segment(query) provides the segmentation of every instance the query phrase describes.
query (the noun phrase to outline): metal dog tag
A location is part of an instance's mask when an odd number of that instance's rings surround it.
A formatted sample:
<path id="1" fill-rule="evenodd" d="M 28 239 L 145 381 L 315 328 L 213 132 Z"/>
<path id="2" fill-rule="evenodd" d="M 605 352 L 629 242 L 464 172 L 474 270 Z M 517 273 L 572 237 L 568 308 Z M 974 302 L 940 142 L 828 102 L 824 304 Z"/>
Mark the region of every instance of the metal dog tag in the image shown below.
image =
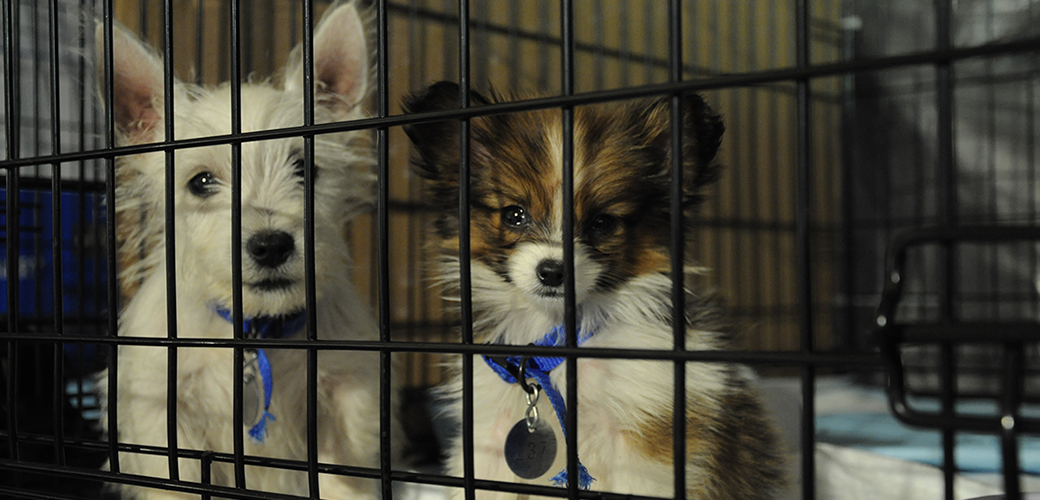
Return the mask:
<path id="1" fill-rule="evenodd" d="M 256 351 L 247 349 L 244 353 L 243 382 L 243 398 L 242 402 L 243 414 L 243 423 L 245 427 L 250 428 L 259 422 L 262 417 L 263 411 L 263 383 L 259 371 Z"/>
<path id="2" fill-rule="evenodd" d="M 557 449 L 555 434 L 549 425 L 540 422 L 537 406 L 541 387 L 536 384 L 531 384 L 531 392 L 526 394 L 528 404 L 524 419 L 520 420 L 512 429 L 507 437 L 504 448 L 504 453 L 508 467 L 519 477 L 526 479 L 535 479 L 546 473 L 555 461 Z"/>
<path id="3" fill-rule="evenodd" d="M 512 429 L 508 435 L 505 444 L 504 453 L 509 468 L 519 477 L 526 479 L 535 479 L 546 473 L 555 461 L 557 450 L 557 445 L 554 431 L 544 423 L 530 430 L 526 420 L 521 420 Z"/>

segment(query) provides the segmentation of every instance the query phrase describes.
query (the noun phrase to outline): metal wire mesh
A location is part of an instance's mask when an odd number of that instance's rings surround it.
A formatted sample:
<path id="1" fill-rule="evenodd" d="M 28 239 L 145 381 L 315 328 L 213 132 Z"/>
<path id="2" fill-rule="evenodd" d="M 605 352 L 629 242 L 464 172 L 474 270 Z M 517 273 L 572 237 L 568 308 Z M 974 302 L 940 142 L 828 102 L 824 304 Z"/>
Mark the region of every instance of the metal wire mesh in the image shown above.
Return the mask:
<path id="1" fill-rule="evenodd" d="M 464 294 L 461 317 L 452 313 L 428 278 L 422 252 L 431 218 L 419 180 L 406 169 L 411 153 L 401 127 L 417 119 L 398 112 L 399 98 L 438 80 L 456 80 L 478 91 L 529 91 L 548 98 L 508 102 L 501 111 L 561 108 L 647 96 L 698 92 L 722 112 L 728 127 L 720 156 L 727 170 L 702 210 L 693 253 L 712 273 L 697 279 L 718 290 L 741 335 L 740 351 L 719 353 L 610 353 L 614 356 L 656 356 L 671 360 L 722 360 L 753 364 L 763 375 L 795 377 L 803 417 L 799 419 L 801 498 L 814 498 L 814 396 L 820 374 L 852 372 L 869 381 L 883 372 L 871 337 L 885 276 L 885 248 L 900 229 L 966 223 L 1039 223 L 1036 143 L 1040 3 L 981 1 L 927 4 L 846 1 L 734 2 L 637 0 L 615 3 L 594 0 L 477 2 L 446 0 L 369 1 L 378 68 L 373 120 L 339 126 L 374 130 L 380 181 L 377 206 L 349 227 L 357 281 L 380 321 L 380 342 L 345 346 L 316 342 L 313 333 L 294 347 L 308 350 L 311 368 L 322 349 L 362 349 L 381 353 L 384 388 L 390 377 L 404 381 L 406 425 L 418 464 L 437 464 L 439 430 L 429 423 L 427 389 L 444 380 L 444 358 L 486 351 L 473 343 Z M 307 40 L 327 1 L 148 1 L 3 0 L 3 95 L 0 155 L 5 197 L 2 374 L 0 425 L 0 494 L 30 498 L 97 498 L 104 482 L 131 482 L 236 498 L 279 497 L 177 482 L 178 456 L 196 458 L 206 479 L 213 463 L 233 463 L 236 473 L 263 460 L 243 455 L 240 435 L 233 454 L 177 448 L 174 432 L 169 447 L 143 451 L 169 456 L 172 481 L 96 470 L 119 449 L 141 449 L 97 433 L 98 408 L 90 373 L 115 366 L 117 312 L 134 293 L 133 283 L 118 283 L 117 226 L 105 201 L 114 198 L 114 157 L 142 151 L 173 151 L 197 145 L 171 137 L 161 146 L 113 151 L 112 121 L 95 95 L 92 19 L 116 19 L 167 56 L 167 76 L 201 84 L 269 77 L 283 65 L 292 47 Z M 932 249 L 909 256 L 913 273 L 897 306 L 899 317 L 909 321 L 1038 320 L 1038 247 L 1033 244 L 994 247 L 985 243 L 956 250 Z M 946 358 L 933 346 L 905 350 L 909 388 L 924 396 L 994 396 L 993 381 L 1002 379 L 1000 350 L 964 348 Z M 392 481 L 462 486 L 470 496 L 478 487 L 577 498 L 580 491 L 490 484 L 394 469 L 387 454 L 374 470 L 318 464 L 312 432 L 307 462 L 272 464 L 309 470 L 314 483 L 320 470 L 380 479 L 387 499 Z M 1033 398 L 1040 353 L 1034 343 L 1023 352 L 1025 399 Z M 953 436 L 957 429 L 944 431 L 946 496 L 953 499 Z M 279 134 L 237 134 L 208 142 L 235 147 Z M 169 356 L 191 345 L 170 324 Z M 209 347 L 245 349 L 239 317 L 238 339 Z M 484 112 L 464 108 L 443 118 L 465 120 Z M 388 372 L 391 353 L 404 359 L 399 372 Z M 328 127 L 298 132 L 310 140 Z M 563 350 L 570 359 L 589 353 Z"/>

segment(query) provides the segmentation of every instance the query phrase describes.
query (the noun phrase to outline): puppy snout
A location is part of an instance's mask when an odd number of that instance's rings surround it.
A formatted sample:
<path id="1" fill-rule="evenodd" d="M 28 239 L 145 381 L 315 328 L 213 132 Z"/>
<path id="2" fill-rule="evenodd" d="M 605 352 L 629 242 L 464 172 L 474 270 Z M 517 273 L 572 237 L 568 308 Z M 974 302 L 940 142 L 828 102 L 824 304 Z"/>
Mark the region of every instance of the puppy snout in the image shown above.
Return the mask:
<path id="1" fill-rule="evenodd" d="M 563 263 L 557 260 L 545 259 L 540 262 L 536 268 L 536 273 L 538 278 L 542 285 L 549 287 L 557 287 L 563 284 L 564 278 L 564 272 Z"/>
<path id="2" fill-rule="evenodd" d="M 246 249 L 255 262 L 261 266 L 271 268 L 277 267 L 285 262 L 293 253 L 295 249 L 294 237 L 283 231 L 264 231 L 251 236 L 246 244 Z"/>

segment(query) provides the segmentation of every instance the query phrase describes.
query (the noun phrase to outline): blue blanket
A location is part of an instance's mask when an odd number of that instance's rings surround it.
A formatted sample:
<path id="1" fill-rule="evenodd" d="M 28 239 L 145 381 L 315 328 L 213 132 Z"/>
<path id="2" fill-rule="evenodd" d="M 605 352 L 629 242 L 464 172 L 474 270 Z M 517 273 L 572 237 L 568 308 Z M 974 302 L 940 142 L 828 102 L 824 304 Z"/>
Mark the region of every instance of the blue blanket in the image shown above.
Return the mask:
<path id="1" fill-rule="evenodd" d="M 889 414 L 871 413 L 850 413 L 846 414 L 822 415 L 816 418 L 816 436 L 818 441 L 870 451 L 887 456 L 941 466 L 942 462 L 941 433 L 935 430 L 910 428 Z M 967 472 L 1000 472 L 1002 463 L 999 439 L 995 436 L 961 432 L 956 434 L 955 458 L 958 469 Z M 1040 438 L 1033 436 L 1019 438 L 1021 470 L 1031 474 L 1040 474 Z M 959 405 L 960 412 L 966 410 Z"/>

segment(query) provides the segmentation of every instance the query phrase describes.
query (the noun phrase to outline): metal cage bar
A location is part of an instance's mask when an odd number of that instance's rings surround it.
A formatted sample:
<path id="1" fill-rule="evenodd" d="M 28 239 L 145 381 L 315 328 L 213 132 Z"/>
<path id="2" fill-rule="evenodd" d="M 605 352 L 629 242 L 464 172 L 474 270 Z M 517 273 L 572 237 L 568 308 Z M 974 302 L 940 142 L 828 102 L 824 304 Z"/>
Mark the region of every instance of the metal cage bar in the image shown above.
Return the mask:
<path id="1" fill-rule="evenodd" d="M 242 243 L 241 239 L 242 173 L 241 143 L 233 142 L 231 146 L 231 195 L 232 211 L 231 228 L 231 261 L 232 283 L 242 283 Z M 231 0 L 229 7 L 230 11 L 230 82 L 240 82 L 242 64 L 240 23 L 243 16 L 240 0 Z M 241 286 L 234 286 L 232 292 L 232 323 L 234 339 L 240 340 L 245 338 L 244 328 L 243 297 Z M 246 488 L 244 449 L 244 436 L 237 432 L 233 438 L 234 464 L 234 483 L 237 488 Z M 231 85 L 231 129 L 232 135 L 240 133 L 242 124 L 242 100 L 240 85 Z M 235 384 L 233 391 L 233 428 L 243 428 L 244 389 L 241 384 Z M 243 380 L 245 354 L 242 348 L 235 347 L 233 354 L 233 380 Z"/>
<path id="2" fill-rule="evenodd" d="M 113 40 L 114 20 L 112 0 L 104 0 L 102 4 L 103 34 L 104 93 L 106 102 L 114 102 L 114 71 Z M 119 303 L 118 273 L 115 256 L 111 255 L 106 260 L 106 268 L 108 279 L 108 297 L 110 306 L 107 317 L 108 321 L 108 338 L 114 340 L 118 334 L 118 314 L 116 308 L 111 306 Z M 106 367 L 108 371 L 107 390 L 114 398 L 118 398 L 118 342 L 112 342 L 108 346 L 108 358 Z M 106 176 L 105 186 L 107 199 L 112 200 L 113 206 L 120 201 L 116 194 L 115 154 L 104 156 Z M 107 452 L 109 469 L 114 473 L 120 473 L 119 448 L 118 434 L 109 432 L 107 441 L 108 447 Z M 110 105 L 104 112 L 105 123 L 104 138 L 104 146 L 109 149 L 115 147 L 115 116 L 114 111 Z M 106 241 L 111 249 L 117 247 L 117 230 L 115 217 L 108 217 L 106 227 Z M 108 405 L 107 416 L 109 422 L 118 422 L 118 405 Z"/>
<path id="3" fill-rule="evenodd" d="M 176 219 L 174 189 L 176 184 L 174 151 L 168 150 L 164 153 L 165 167 L 164 201 L 165 213 L 165 253 L 167 336 L 174 341 L 178 336 L 176 240 Z M 177 480 L 180 476 L 178 453 L 178 428 L 177 424 L 178 394 L 178 350 L 175 342 L 167 348 L 167 389 L 166 414 L 168 466 L 170 479 Z M 174 87 L 175 78 L 173 65 L 174 53 L 172 7 L 171 0 L 163 0 L 163 52 L 164 94 L 163 98 L 164 114 L 164 141 L 169 141 L 175 138 Z M 119 429 L 118 421 L 114 428 Z"/>
<path id="4" fill-rule="evenodd" d="M 1033 322 L 965 322 L 942 317 L 936 322 L 897 322 L 897 309 L 904 291 L 904 285 L 911 274 L 907 267 L 908 249 L 925 245 L 939 245 L 945 254 L 954 250 L 954 245 L 969 242 L 999 243 L 1040 241 L 1040 226 L 1015 226 L 976 226 L 938 227 L 901 233 L 893 240 L 886 267 L 887 279 L 876 319 L 878 341 L 891 369 L 888 392 L 893 414 L 911 425 L 942 429 L 943 433 L 944 455 L 944 486 L 947 494 L 952 495 L 956 464 L 952 455 L 952 433 L 965 430 L 998 434 L 1001 439 L 1002 471 L 1005 494 L 1008 499 L 1021 498 L 1018 453 L 1018 433 L 1040 433 L 1040 419 L 1021 416 L 1024 377 L 1023 355 L 1024 345 L 1039 338 L 1040 324 Z M 993 416 L 958 415 L 954 407 L 956 388 L 950 367 L 953 360 L 953 346 L 959 343 L 985 343 L 1003 346 L 1005 355 L 1004 377 L 999 399 L 1000 413 Z M 937 412 L 921 411 L 910 400 L 901 346 L 914 344 L 939 344 L 950 358 L 939 365 L 944 380 L 940 390 L 941 409 Z"/>
<path id="5" fill-rule="evenodd" d="M 52 279 L 54 305 L 52 310 L 54 331 L 57 336 L 64 332 L 64 320 L 62 270 L 61 260 L 62 248 L 61 231 L 52 229 L 61 227 L 61 163 L 52 163 L 51 193 L 52 213 L 51 224 L 52 228 L 51 259 L 54 264 Z M 50 75 L 51 123 L 51 131 L 52 153 L 61 154 L 61 122 L 59 81 L 60 71 L 58 52 L 58 4 L 56 0 L 49 1 L 48 24 L 50 35 L 48 41 L 48 70 Z M 54 453 L 56 461 L 59 465 L 66 465 L 64 434 L 64 408 L 63 404 L 64 388 L 63 352 L 65 345 L 58 343 L 53 348 L 54 379 L 51 389 L 53 412 Z"/>
<path id="6" fill-rule="evenodd" d="M 459 119 L 459 226 L 460 330 L 462 346 L 474 345 L 473 325 L 470 229 L 470 185 L 471 125 L 467 116 Z M 475 500 L 476 494 L 473 424 L 474 405 L 473 384 L 473 356 L 463 355 L 461 368 L 462 384 L 462 415 L 461 434 L 463 453 L 463 483 L 465 500 Z M 471 101 L 470 4 L 469 0 L 458 0 L 458 57 L 459 107 L 464 110 L 469 108 Z"/>
<path id="7" fill-rule="evenodd" d="M 304 163 L 305 167 L 304 186 L 304 250 L 306 303 L 306 338 L 309 344 L 318 339 L 317 330 L 314 240 L 315 236 L 314 219 L 315 208 L 314 193 L 314 135 L 303 135 L 304 141 Z M 318 404 L 317 400 L 318 382 L 318 348 L 307 348 L 307 404 L 306 408 L 307 422 L 307 447 L 308 479 L 310 492 L 313 497 L 319 497 L 318 452 L 318 433 L 317 424 Z M 315 123 L 314 108 L 316 100 L 315 89 L 318 80 L 315 74 L 314 37 L 313 31 L 315 25 L 313 0 L 303 0 L 303 96 L 304 127 L 308 128 Z"/>
<path id="8" fill-rule="evenodd" d="M 561 166 L 562 242 L 564 278 L 564 308 L 563 321 L 566 347 L 577 348 L 574 246 L 574 151 L 575 145 L 574 106 L 561 105 L 562 146 L 561 155 Z M 571 409 L 562 423 L 565 427 L 567 486 L 568 497 L 573 500 L 577 498 L 579 490 L 578 430 L 577 393 L 579 386 L 577 378 L 577 356 L 566 356 L 564 363 L 566 378 L 565 406 Z M 561 56 L 560 60 L 561 82 L 561 95 L 565 98 L 573 95 L 575 90 L 574 31 L 574 6 L 572 0 L 560 0 Z"/>
<path id="9" fill-rule="evenodd" d="M 937 138 L 938 155 L 937 162 L 941 197 L 938 202 L 943 224 L 952 225 L 956 223 L 956 185 L 953 154 L 953 128 L 952 124 L 953 84 L 952 66 L 948 63 L 939 63 L 935 66 L 937 85 L 936 98 L 939 132 Z M 943 388 L 942 406 L 944 415 L 952 416 L 954 409 L 953 395 L 956 391 L 956 380 L 953 374 L 956 368 L 952 346 L 944 345 L 941 349 L 941 377 Z M 940 313 L 944 319 L 953 320 L 954 310 L 952 290 L 955 285 L 954 269 L 956 257 L 952 248 L 946 247 L 943 253 L 945 271 L 940 288 L 941 292 Z M 955 435 L 953 429 L 942 429 L 944 488 L 946 498 L 953 498 L 956 463 L 955 458 Z M 951 4 L 947 1 L 936 1 L 935 5 L 936 29 L 936 44 L 938 49 L 945 49 L 951 46 Z"/>
<path id="10" fill-rule="evenodd" d="M 378 297 L 379 339 L 381 343 L 390 344 L 392 340 L 391 327 L 389 211 L 390 192 L 390 150 L 389 129 L 380 127 L 377 131 L 378 176 L 379 180 L 377 191 L 377 227 L 378 231 L 377 254 L 377 266 L 379 270 Z M 381 492 L 384 500 L 392 500 L 393 494 L 391 475 L 393 463 L 392 433 L 393 389 L 393 349 L 380 351 L 380 465 Z M 378 86 L 377 101 L 377 115 L 381 117 L 390 116 L 389 77 L 389 18 L 387 0 L 379 0 L 377 4 L 377 82 Z"/>
<path id="11" fill-rule="evenodd" d="M 6 154 L 0 166 L 5 172 L 7 277 L 19 277 L 19 190 L 34 186 L 42 166 L 50 168 L 53 281 L 52 331 L 31 331 L 19 316 L 19 279 L 7 281 L 6 360 L 13 373 L 5 382 L 5 406 L 12 409 L 27 398 L 24 347 L 53 356 L 49 430 L 37 434 L 14 411 L 0 434 L 10 456 L 0 459 L 0 471 L 95 482 L 117 482 L 228 498 L 289 498 L 248 489 L 245 467 L 270 466 L 307 472 L 311 496 L 320 496 L 318 474 L 346 474 L 381 482 L 382 497 L 391 499 L 393 482 L 462 488 L 468 500 L 488 490 L 566 498 L 641 498 L 579 489 L 575 480 L 564 489 L 488 481 L 475 476 L 473 453 L 473 356 L 485 354 L 550 354 L 566 357 L 568 407 L 576 408 L 580 389 L 577 368 L 579 359 L 649 359 L 673 364 L 674 408 L 686 408 L 687 362 L 739 363 L 798 372 L 801 396 L 802 498 L 814 498 L 815 391 L 821 373 L 879 367 L 882 357 L 856 349 L 830 350 L 818 341 L 827 323 L 819 320 L 819 299 L 826 291 L 813 271 L 821 229 L 812 215 L 817 196 L 825 196 L 837 168 L 821 173 L 813 140 L 821 121 L 813 106 L 831 97 L 814 89 L 815 82 L 922 66 L 935 69 L 938 132 L 936 170 L 943 193 L 936 202 L 943 225 L 953 227 L 958 220 L 954 66 L 970 59 L 1032 54 L 1040 50 L 1040 37 L 1030 35 L 983 44 L 955 45 L 956 14 L 948 1 L 935 2 L 936 46 L 857 60 L 851 34 L 842 32 L 850 52 L 835 61 L 824 61 L 815 49 L 817 3 L 799 0 L 765 13 L 752 10 L 746 20 L 735 7 L 669 0 L 666 12 L 640 11 L 638 1 L 617 5 L 622 17 L 644 15 L 647 27 L 667 23 L 666 56 L 635 47 L 659 43 L 654 33 L 623 22 L 615 45 L 602 29 L 588 36 L 580 30 L 583 1 L 538 2 L 538 20 L 519 19 L 523 2 L 512 0 L 504 22 L 488 4 L 472 8 L 468 0 L 436 2 L 369 0 L 376 43 L 376 113 L 369 119 L 315 125 L 314 0 L 290 1 L 291 39 L 302 38 L 304 73 L 304 125 L 274 130 L 243 132 L 241 87 L 232 83 L 232 133 L 199 139 L 174 137 L 175 21 L 198 24 L 194 58 L 202 61 L 208 34 L 202 1 L 189 17 L 176 17 L 174 0 L 164 0 L 162 10 L 140 3 L 141 32 L 147 36 L 152 18 L 162 18 L 163 52 L 165 138 L 154 144 L 116 147 L 112 110 L 104 112 L 100 147 L 62 147 L 63 96 L 56 81 L 74 73 L 60 66 L 58 0 L 48 1 L 51 150 L 21 148 L 25 119 L 19 116 L 23 73 L 19 65 L 23 9 L 21 0 L 1 0 L 3 19 Z M 232 271 L 234 284 L 242 284 L 242 148 L 247 143 L 302 136 L 304 142 L 306 338 L 285 340 L 278 347 L 307 351 L 307 459 L 275 460 L 246 454 L 243 435 L 235 435 L 232 453 L 187 449 L 177 436 L 177 353 L 196 348 L 232 349 L 236 380 L 242 377 L 244 350 L 271 345 L 244 334 L 241 286 L 233 292 L 233 339 L 206 341 L 178 336 L 176 295 L 173 166 L 180 150 L 210 146 L 230 147 L 232 159 Z M 670 100 L 672 188 L 670 238 L 673 349 L 667 351 L 578 348 L 574 272 L 574 111 L 576 107 L 655 95 Z M 469 232 L 471 119 L 535 110 L 559 110 L 562 116 L 566 346 L 550 350 L 538 347 L 482 345 L 474 342 Z M 168 173 L 165 189 L 168 336 L 155 339 L 118 337 L 119 266 L 114 253 L 118 229 L 111 213 L 95 238 L 107 245 L 107 310 L 99 337 L 74 327 L 62 297 L 72 287 L 62 279 L 62 252 L 75 250 L 84 258 L 87 236 L 77 235 L 74 245 L 62 242 L 62 198 L 71 161 L 80 163 L 78 190 L 101 189 L 115 205 L 117 157 L 162 152 Z M 395 214 L 404 213 L 415 233 L 425 204 L 395 198 L 393 129 L 404 125 L 447 120 L 460 124 L 459 248 L 461 284 L 461 343 L 433 341 L 415 333 L 443 325 L 395 323 L 391 249 Z M 760 88 L 791 97 L 796 118 L 794 178 L 784 179 L 778 169 L 733 186 L 723 195 L 736 198 L 787 182 L 797 189 L 795 220 L 746 221 L 761 211 L 782 212 L 781 199 L 753 199 L 736 209 L 734 217 L 712 219 L 706 229 L 682 226 L 682 115 L 684 98 L 694 91 L 732 91 L 728 106 L 737 109 L 745 97 L 777 124 L 778 106 L 759 97 Z M 314 141 L 318 134 L 373 130 L 379 177 L 373 225 L 371 288 L 378 316 L 379 339 L 370 341 L 319 340 L 316 322 Z M 773 275 L 760 261 L 787 248 L 767 236 L 768 229 L 792 235 L 798 299 L 793 311 L 770 305 L 763 290 L 735 282 L 738 295 L 751 297 L 745 309 L 757 318 L 789 315 L 797 324 L 797 350 L 688 351 L 684 327 L 686 232 L 738 228 L 749 232 L 752 283 Z M 61 424 L 67 413 L 64 379 L 72 370 L 62 352 L 89 345 L 106 352 L 110 396 L 118 396 L 118 351 L 123 346 L 154 346 L 167 350 L 167 447 L 131 445 L 111 435 L 104 439 L 84 437 Z M 392 386 L 415 373 L 391 371 L 393 357 L 456 354 L 462 357 L 464 473 L 462 478 L 394 469 L 390 452 Z M 906 401 L 893 406 L 907 421 L 939 423 L 944 433 L 946 497 L 954 492 L 953 436 L 963 429 L 981 428 L 1000 433 L 1008 498 L 1019 497 L 1017 451 L 1021 435 L 1036 432 L 1035 423 L 1019 413 L 1029 359 L 1006 346 L 1004 379 L 1008 387 L 998 420 L 965 420 L 954 411 L 958 366 L 953 341 L 971 342 L 982 326 L 956 318 L 956 252 L 951 238 L 943 235 L 943 326 L 890 324 L 882 330 L 904 341 L 938 341 L 944 350 L 941 415 L 917 415 Z M 380 460 L 377 468 L 321 463 L 318 456 L 317 375 L 322 353 L 343 350 L 379 353 Z M 458 110 L 408 115 L 392 113 L 395 16 L 409 19 L 412 33 L 444 28 L 444 75 L 457 74 L 460 85 Z M 240 82 L 244 74 L 275 61 L 273 50 L 261 55 L 247 52 L 254 37 L 279 28 L 258 4 L 229 0 L 230 82 Z M 473 107 L 470 93 L 495 74 L 497 62 L 482 50 L 506 39 L 509 74 L 555 90 L 550 96 Z M 740 26 L 752 32 L 764 22 L 777 38 L 776 25 L 789 21 L 793 24 L 795 64 L 783 67 L 778 46 L 730 64 L 726 50 L 744 43 Z M 135 477 L 120 472 L 119 454 L 140 453 L 166 457 L 170 479 Z M 113 102 L 112 50 L 116 0 L 101 1 L 104 95 Z M 672 423 L 675 498 L 686 495 L 686 421 L 678 409 Z M 840 226 L 848 259 L 841 278 L 853 281 L 852 205 L 843 205 Z M 567 415 L 567 469 L 575 479 L 578 463 L 577 411 Z M 1017 346 L 1036 335 L 1031 324 L 1004 324 L 1003 345 Z M 80 467 L 71 454 L 74 449 L 108 456 L 110 472 Z M 747 142 L 780 143 L 777 135 L 764 136 L 747 117 L 733 112 L 733 122 L 749 126 Z M 5 483 L 0 492 L 32 498 L 69 497 Z M 86 188 L 86 163 L 101 160 L 104 184 Z M 54 464 L 25 460 L 26 450 L 43 445 L 54 451 Z M 236 428 L 242 428 L 243 389 L 236 383 L 232 400 Z M 427 83 L 434 62 L 422 60 L 408 88 Z M 232 467 L 235 487 L 216 486 L 214 467 Z M 702 39 L 691 36 L 699 22 L 708 27 L 716 46 L 700 51 Z M 428 316 L 420 294 L 409 293 L 408 316 Z M 592 90 L 578 89 L 583 60 L 594 70 Z M 769 161 L 737 146 L 730 152 L 739 162 Z M 199 461 L 201 483 L 186 480 L 185 460 Z M 614 13 L 592 3 L 593 25 L 606 23 Z M 620 61 L 619 88 L 608 88 L 615 61 Z M 892 320 L 899 291 L 886 290 L 886 298 Z M 996 174 L 991 157 L 988 187 L 996 199 Z M 843 119 L 852 120 L 854 102 L 844 101 Z M 114 404 L 104 411 L 114 426 L 119 416 Z M 201 83 L 211 76 L 200 67 L 194 78 Z M 987 132 L 992 141 L 995 126 L 991 108 Z M 714 240 L 716 255 L 727 251 L 720 239 Z M 851 314 L 842 320 L 851 332 L 856 320 Z M 898 225 L 891 214 L 884 222 L 891 231 Z M 720 213 L 727 205 L 713 200 L 711 209 Z M 847 143 L 855 139 L 850 128 L 841 133 Z M 854 193 L 843 190 L 838 200 L 845 203 Z M 36 100 L 36 127 L 44 105 Z M 896 238 L 896 246 L 918 242 Z"/>
<path id="12" fill-rule="evenodd" d="M 19 170 L 8 170 L 6 177 L 6 247 L 7 255 L 18 255 L 18 247 L 20 228 L 18 219 L 19 207 Z M 20 131 L 19 115 L 14 111 L 20 109 L 19 92 L 8 92 L 5 101 L 7 124 L 8 158 L 17 158 L 19 154 Z M 17 37 L 18 15 L 17 4 L 5 4 L 4 19 L 7 35 L 4 40 L 5 54 L 9 61 L 16 61 L 19 50 L 19 41 Z M 7 364 L 13 375 L 7 378 L 6 402 L 7 408 L 17 408 L 18 402 L 17 369 L 18 365 L 16 353 L 19 343 L 10 339 L 7 343 Z M 8 331 L 17 331 L 19 304 L 18 279 L 8 279 L 7 288 Z M 7 424 L 9 454 L 16 461 L 19 457 L 18 434 L 18 417 L 15 412 L 10 412 Z M 19 88 L 19 72 L 16 64 L 5 64 L 5 88 Z M 8 259 L 6 275 L 18 277 L 19 271 L 16 259 Z"/>
<path id="13" fill-rule="evenodd" d="M 797 254 L 799 347 L 803 353 L 810 354 L 815 351 L 811 241 L 812 181 L 810 153 L 810 105 L 811 91 L 809 79 L 797 79 L 797 154 L 796 245 Z M 813 365 L 804 365 L 801 370 L 802 417 L 801 422 L 801 436 L 815 436 L 815 395 L 816 371 Z M 809 25 L 810 19 L 809 2 L 805 0 L 795 0 L 796 58 L 798 67 L 810 66 Z M 815 484 L 815 449 L 806 438 L 801 444 L 801 472 L 804 500 L 811 500 L 815 497 L 814 488 L 808 486 Z"/>

